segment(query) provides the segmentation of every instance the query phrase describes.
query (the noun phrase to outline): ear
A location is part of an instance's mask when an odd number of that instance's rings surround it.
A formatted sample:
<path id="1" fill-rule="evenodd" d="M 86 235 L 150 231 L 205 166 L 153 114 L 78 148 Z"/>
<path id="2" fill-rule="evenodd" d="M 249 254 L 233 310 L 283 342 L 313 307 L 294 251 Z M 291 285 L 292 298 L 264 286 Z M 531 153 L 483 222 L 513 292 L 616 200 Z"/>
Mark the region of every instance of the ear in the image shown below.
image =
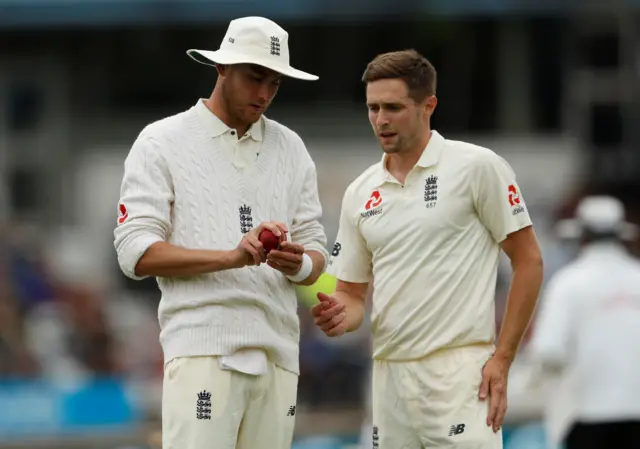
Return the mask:
<path id="1" fill-rule="evenodd" d="M 425 103 L 425 111 L 428 115 L 432 115 L 437 105 L 437 97 L 434 95 L 427 97 Z"/>
<path id="2" fill-rule="evenodd" d="M 225 65 L 217 64 L 215 66 L 217 70 L 219 76 L 224 77 L 226 73 L 227 68 Z"/>

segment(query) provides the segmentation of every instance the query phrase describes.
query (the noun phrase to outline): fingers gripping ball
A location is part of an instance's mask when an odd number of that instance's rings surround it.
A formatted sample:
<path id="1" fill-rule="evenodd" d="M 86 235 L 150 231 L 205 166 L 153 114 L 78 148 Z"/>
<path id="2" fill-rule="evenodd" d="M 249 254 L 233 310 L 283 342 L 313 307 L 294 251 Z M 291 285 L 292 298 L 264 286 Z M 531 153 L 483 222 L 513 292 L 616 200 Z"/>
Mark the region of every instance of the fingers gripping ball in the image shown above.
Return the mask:
<path id="1" fill-rule="evenodd" d="M 266 254 L 269 254 L 270 251 L 278 249 L 282 240 L 278 237 L 271 231 L 265 228 L 259 235 L 259 239 L 263 246 Z"/>
<path id="2" fill-rule="evenodd" d="M 327 273 L 323 273 L 313 285 L 309 286 L 297 286 L 298 297 L 304 305 L 310 308 L 316 305 L 319 301 L 316 295 L 320 292 L 328 294 L 334 293 L 337 283 L 337 279 L 333 276 Z"/>

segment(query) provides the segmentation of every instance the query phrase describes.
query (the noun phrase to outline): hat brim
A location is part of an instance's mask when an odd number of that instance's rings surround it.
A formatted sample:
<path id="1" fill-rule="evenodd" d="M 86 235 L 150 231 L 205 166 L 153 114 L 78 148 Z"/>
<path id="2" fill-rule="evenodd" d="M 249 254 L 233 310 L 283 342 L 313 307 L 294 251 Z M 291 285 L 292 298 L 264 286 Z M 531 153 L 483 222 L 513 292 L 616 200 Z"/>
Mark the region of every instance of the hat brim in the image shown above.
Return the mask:
<path id="1" fill-rule="evenodd" d="M 573 240 L 581 238 L 584 232 L 588 227 L 578 219 L 565 219 L 558 222 L 555 229 L 556 235 L 562 239 Z M 621 240 L 632 241 L 639 235 L 638 228 L 635 224 L 628 222 L 622 222 L 618 229 L 611 230 L 618 235 Z"/>
<path id="2" fill-rule="evenodd" d="M 275 63 L 271 60 L 254 56 L 244 55 L 240 53 L 223 50 L 214 51 L 194 49 L 189 49 L 186 54 L 196 61 L 202 64 L 214 66 L 217 64 L 225 65 L 242 64 L 254 64 L 268 68 L 285 76 L 297 79 L 309 81 L 315 81 L 320 78 L 315 75 L 296 69 L 287 65 Z"/>

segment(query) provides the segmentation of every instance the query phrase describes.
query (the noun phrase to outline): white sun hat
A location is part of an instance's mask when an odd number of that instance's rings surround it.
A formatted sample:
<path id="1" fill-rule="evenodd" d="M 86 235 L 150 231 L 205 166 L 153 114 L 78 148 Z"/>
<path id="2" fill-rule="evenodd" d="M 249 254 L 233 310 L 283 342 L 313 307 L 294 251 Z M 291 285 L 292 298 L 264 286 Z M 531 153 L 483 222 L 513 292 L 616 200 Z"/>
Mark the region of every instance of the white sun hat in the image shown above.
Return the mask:
<path id="1" fill-rule="evenodd" d="M 219 49 L 215 51 L 194 49 L 188 49 L 187 54 L 197 62 L 208 65 L 255 64 L 271 69 L 286 76 L 303 80 L 314 81 L 319 77 L 302 71 L 290 66 L 290 60 L 288 44 L 288 33 L 273 21 L 262 17 L 245 17 L 231 21 Z"/>
<path id="2" fill-rule="evenodd" d="M 579 204 L 576 210 L 575 218 L 571 219 L 563 220 L 558 223 L 557 232 L 561 238 L 574 239 L 580 237 L 585 230 L 589 230 L 598 233 L 609 233 L 614 234 L 624 240 L 631 240 L 635 238 L 637 234 L 637 227 L 633 224 L 626 221 L 624 205 L 616 197 L 604 196 L 590 196 L 583 199 Z"/>

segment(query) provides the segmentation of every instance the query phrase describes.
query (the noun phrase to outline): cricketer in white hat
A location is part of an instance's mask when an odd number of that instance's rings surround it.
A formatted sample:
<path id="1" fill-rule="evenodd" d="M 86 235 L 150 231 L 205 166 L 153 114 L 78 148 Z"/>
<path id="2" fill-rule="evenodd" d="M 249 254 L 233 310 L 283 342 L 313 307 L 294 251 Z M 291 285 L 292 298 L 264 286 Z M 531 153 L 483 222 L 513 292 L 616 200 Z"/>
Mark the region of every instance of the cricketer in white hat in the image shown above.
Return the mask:
<path id="1" fill-rule="evenodd" d="M 198 62 L 209 65 L 256 64 L 267 68 L 286 76 L 303 80 L 314 81 L 319 77 L 291 67 L 288 45 L 288 33 L 273 21 L 260 17 L 246 17 L 231 21 L 226 34 L 218 50 L 214 51 L 207 50 L 191 49 L 187 51 L 188 55 Z"/>
<path id="2" fill-rule="evenodd" d="M 610 196 L 601 195 L 585 197 L 578 205 L 574 218 L 563 220 L 558 223 L 557 232 L 561 238 L 572 239 L 584 238 L 586 233 L 595 238 L 605 238 L 609 237 L 624 240 L 631 240 L 635 238 L 637 230 L 635 225 L 625 220 L 625 211 L 624 206 L 620 200 Z"/>
<path id="3" fill-rule="evenodd" d="M 299 368 L 300 329 L 296 285 L 313 285 L 324 270 L 328 259 L 326 234 L 321 223 L 322 209 L 319 198 L 316 167 L 301 137 L 291 129 L 263 115 L 275 96 L 282 76 L 311 80 L 318 78 L 289 66 L 288 34 L 274 22 L 257 16 L 232 20 L 219 51 L 189 50 L 188 54 L 197 61 L 215 66 L 219 75 L 210 98 L 198 100 L 191 108 L 147 125 L 138 136 L 127 156 L 118 206 L 114 243 L 122 272 L 134 280 L 155 277 L 162 293 L 158 310 L 164 365 L 162 408 L 162 445 L 163 449 L 235 448 L 240 449 L 290 449 L 294 434 Z M 267 229 L 281 239 L 278 248 L 266 252 L 259 235 Z"/>
<path id="4" fill-rule="evenodd" d="M 260 17 L 245 17 L 231 21 L 219 49 L 214 51 L 210 50 L 190 49 L 186 53 L 196 61 L 203 64 L 215 66 L 220 74 L 215 89 L 207 105 L 217 116 L 229 126 L 238 129 L 239 134 L 245 132 L 266 110 L 275 96 L 282 76 L 315 82 L 319 77 L 291 67 L 288 44 L 289 37 L 287 32 L 273 21 Z"/>

